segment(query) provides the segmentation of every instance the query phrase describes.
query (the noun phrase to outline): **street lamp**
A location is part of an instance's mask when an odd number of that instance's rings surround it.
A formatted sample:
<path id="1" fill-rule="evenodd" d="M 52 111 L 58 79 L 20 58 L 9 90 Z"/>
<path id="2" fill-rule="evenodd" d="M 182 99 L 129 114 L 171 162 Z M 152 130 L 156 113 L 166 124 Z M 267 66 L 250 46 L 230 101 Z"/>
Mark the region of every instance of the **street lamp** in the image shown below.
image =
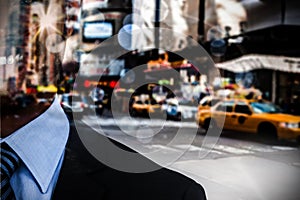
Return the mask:
<path id="1" fill-rule="evenodd" d="M 160 22 L 160 0 L 156 0 L 155 5 L 155 16 L 154 27 L 155 25 L 154 38 L 155 46 L 153 52 L 154 56 L 153 60 L 155 60 L 159 58 L 159 49 L 160 43 L 159 38 L 160 40 L 159 36 L 160 36 L 159 32 Z"/>

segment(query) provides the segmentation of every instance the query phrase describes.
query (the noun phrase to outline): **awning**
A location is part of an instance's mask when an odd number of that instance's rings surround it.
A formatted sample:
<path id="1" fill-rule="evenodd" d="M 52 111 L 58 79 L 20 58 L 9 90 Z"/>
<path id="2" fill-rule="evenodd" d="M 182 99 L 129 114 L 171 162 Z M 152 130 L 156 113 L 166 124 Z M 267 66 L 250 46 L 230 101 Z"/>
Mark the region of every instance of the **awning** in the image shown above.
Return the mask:
<path id="1" fill-rule="evenodd" d="M 239 58 L 224 62 L 216 64 L 216 67 L 222 69 L 236 73 L 239 73 L 246 72 L 258 69 L 266 69 L 279 71 L 293 73 L 300 73 L 300 58 L 296 57 L 275 56 L 269 55 L 264 55 L 248 54 L 250 55 L 245 55 Z"/>

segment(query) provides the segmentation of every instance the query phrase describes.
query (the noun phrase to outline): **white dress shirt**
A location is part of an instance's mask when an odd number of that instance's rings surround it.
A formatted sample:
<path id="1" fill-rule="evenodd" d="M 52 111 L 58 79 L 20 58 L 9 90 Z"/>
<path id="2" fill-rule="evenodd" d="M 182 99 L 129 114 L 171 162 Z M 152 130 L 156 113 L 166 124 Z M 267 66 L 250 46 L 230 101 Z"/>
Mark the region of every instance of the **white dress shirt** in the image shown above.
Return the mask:
<path id="1" fill-rule="evenodd" d="M 1 143 L 6 142 L 16 153 L 22 161 L 20 166 L 10 179 L 10 183 L 15 195 L 16 199 L 29 199 L 36 200 L 34 199 L 42 200 L 51 199 L 59 174 L 63 162 L 65 146 L 68 138 L 69 130 L 69 123 L 61 107 L 57 98 L 56 97 L 51 106 L 42 114 L 32 121 L 16 131 L 8 137 L 1 139 Z"/>

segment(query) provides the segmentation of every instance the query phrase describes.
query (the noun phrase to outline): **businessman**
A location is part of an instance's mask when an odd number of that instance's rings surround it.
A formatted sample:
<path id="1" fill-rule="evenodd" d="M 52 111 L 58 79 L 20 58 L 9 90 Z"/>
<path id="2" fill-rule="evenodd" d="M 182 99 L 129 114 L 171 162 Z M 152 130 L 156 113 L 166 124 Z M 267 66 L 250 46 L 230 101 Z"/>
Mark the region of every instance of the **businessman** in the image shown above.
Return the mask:
<path id="1" fill-rule="evenodd" d="M 47 103 L 39 103 L 34 95 L 26 95 L 25 93 L 13 94 L 3 84 L 0 93 L 1 101 L 1 199 L 24 199 L 28 200 L 73 199 L 138 200 L 142 199 L 191 200 L 204 200 L 206 196 L 203 187 L 191 179 L 181 174 L 159 166 L 155 163 L 134 151 L 130 148 L 110 139 L 117 147 L 129 152 L 136 153 L 140 159 L 152 166 L 156 166 L 157 170 L 143 173 L 134 173 L 119 171 L 95 159 L 87 150 L 79 138 L 76 128 L 70 125 L 56 95 Z M 10 1 L 1 1 L 1 30 L 5 30 L 6 25 L 10 22 L 8 17 L 10 8 Z M 95 136 L 100 143 L 107 138 L 86 127 L 86 132 Z M 22 70 L 27 70 L 19 67 L 18 76 L 22 79 Z"/>
<path id="2" fill-rule="evenodd" d="M 32 102 L 25 107 L 13 104 L 11 99 L 2 92 L 1 99 L 1 166 L 5 165 L 7 169 L 1 167 L 1 173 L 5 174 L 6 172 L 15 169 L 11 176 L 9 174 L 9 180 L 6 186 L 11 192 L 1 188 L 1 193 L 2 199 L 13 196 L 17 199 L 134 199 L 205 199 L 205 193 L 203 187 L 192 180 L 176 172 L 163 168 L 152 172 L 142 173 L 131 173 L 118 171 L 104 164 L 93 158 L 82 144 L 74 127 L 69 132 L 69 123 L 55 96 L 50 106 Z M 13 167 L 5 163 L 8 157 L 17 157 L 17 165 Z M 97 135 L 99 142 L 106 137 L 102 136 L 86 127 L 88 133 Z M 126 147 L 114 141 L 117 146 L 127 151 L 134 152 L 128 147 Z M 151 165 L 157 165 L 146 158 L 142 158 Z M 7 179 L 1 174 L 1 175 L 1 182 Z"/>

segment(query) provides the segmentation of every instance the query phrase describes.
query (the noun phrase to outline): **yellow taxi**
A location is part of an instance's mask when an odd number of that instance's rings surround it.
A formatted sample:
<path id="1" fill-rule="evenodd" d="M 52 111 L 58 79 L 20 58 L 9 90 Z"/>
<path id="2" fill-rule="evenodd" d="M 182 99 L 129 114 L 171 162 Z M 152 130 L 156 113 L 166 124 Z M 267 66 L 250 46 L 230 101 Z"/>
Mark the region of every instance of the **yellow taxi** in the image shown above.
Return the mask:
<path id="1" fill-rule="evenodd" d="M 261 100 L 232 99 L 231 99 L 227 99 L 219 102 L 215 105 L 209 109 L 198 110 L 198 112 L 196 115 L 196 120 L 198 124 L 202 127 L 207 130 L 213 127 L 222 128 L 226 130 L 230 130 L 242 132 L 256 133 L 260 135 L 272 138 L 285 139 L 300 139 L 300 116 L 296 116 L 282 113 L 280 108 L 272 103 L 267 101 Z"/>
<path id="2" fill-rule="evenodd" d="M 208 109 L 214 105 L 216 104 L 223 99 L 224 99 L 224 98 L 216 96 L 214 96 L 208 95 L 210 96 L 206 96 L 201 99 L 199 103 L 198 108 L 199 111 L 204 109 Z"/>
<path id="3" fill-rule="evenodd" d="M 129 111 L 131 115 L 131 116 L 135 117 L 136 116 L 149 117 L 149 115 L 153 116 L 161 115 L 162 111 L 160 103 L 159 105 L 155 100 L 153 100 L 148 99 L 144 101 L 142 100 L 133 100 L 133 102 L 131 106 Z"/>

